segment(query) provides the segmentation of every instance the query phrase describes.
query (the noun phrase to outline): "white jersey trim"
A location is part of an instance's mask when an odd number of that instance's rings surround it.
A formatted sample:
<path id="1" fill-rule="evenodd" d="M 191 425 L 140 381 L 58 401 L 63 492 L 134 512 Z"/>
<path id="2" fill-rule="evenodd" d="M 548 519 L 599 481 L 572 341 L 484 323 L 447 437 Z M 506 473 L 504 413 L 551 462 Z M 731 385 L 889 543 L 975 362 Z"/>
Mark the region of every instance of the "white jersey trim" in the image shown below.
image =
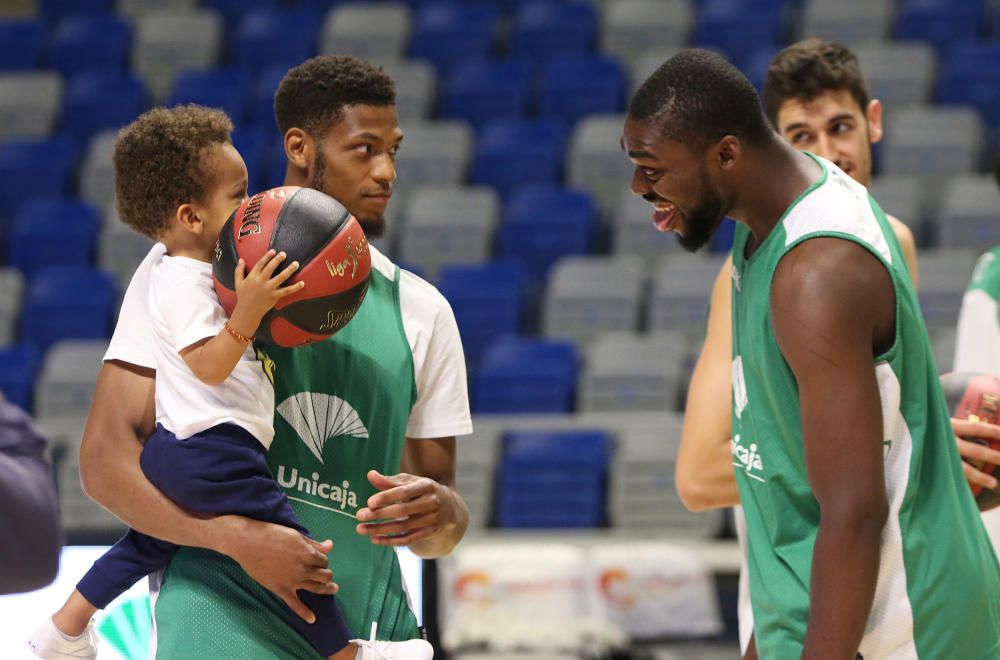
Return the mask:
<path id="1" fill-rule="evenodd" d="M 455 317 L 449 303 L 434 286 L 409 271 L 400 269 L 400 311 L 404 329 L 413 359 L 417 396 L 407 425 L 406 434 L 408 438 L 443 438 L 470 434 L 472 431 L 464 353 Z M 394 280 L 396 265 L 373 246 L 371 250 L 373 267 L 390 280 Z"/>
<path id="2" fill-rule="evenodd" d="M 827 171 L 827 180 L 795 205 L 783 222 L 786 247 L 792 245 L 808 235 L 839 233 L 854 236 L 871 247 L 889 264 L 893 263 L 890 249 L 872 208 L 867 189 L 852 179 L 831 162 L 817 157 Z"/>
<path id="3" fill-rule="evenodd" d="M 907 588 L 907 568 L 904 563 L 902 534 L 899 516 L 908 487 L 913 446 L 911 433 L 901 412 L 901 386 L 889 363 L 881 362 L 874 367 L 880 394 L 884 429 L 883 436 L 889 443 L 885 450 L 885 482 L 889 508 L 888 518 L 882 532 L 878 575 L 874 599 L 859 651 L 863 657 L 891 660 L 917 659 L 914 637 L 913 611 Z"/>

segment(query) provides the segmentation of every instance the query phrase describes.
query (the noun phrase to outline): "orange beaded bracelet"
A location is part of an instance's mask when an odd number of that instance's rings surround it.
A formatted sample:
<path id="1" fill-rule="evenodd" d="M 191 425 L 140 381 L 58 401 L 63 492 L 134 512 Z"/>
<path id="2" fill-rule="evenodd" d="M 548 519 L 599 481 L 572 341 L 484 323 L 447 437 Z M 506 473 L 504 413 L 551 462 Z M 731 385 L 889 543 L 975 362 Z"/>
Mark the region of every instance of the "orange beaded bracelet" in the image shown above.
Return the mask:
<path id="1" fill-rule="evenodd" d="M 248 337 L 242 334 L 233 328 L 227 319 L 224 325 L 225 330 L 234 338 L 244 343 L 249 345 L 253 341 L 254 337 L 252 336 Z"/>

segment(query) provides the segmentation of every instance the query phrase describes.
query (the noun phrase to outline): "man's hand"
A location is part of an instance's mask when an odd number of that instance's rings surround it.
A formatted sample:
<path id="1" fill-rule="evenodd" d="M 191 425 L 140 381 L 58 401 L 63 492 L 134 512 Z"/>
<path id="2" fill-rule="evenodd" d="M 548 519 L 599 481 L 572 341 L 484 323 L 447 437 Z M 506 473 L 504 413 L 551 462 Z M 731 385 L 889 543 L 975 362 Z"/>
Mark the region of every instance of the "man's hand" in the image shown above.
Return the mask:
<path id="1" fill-rule="evenodd" d="M 974 462 L 978 464 L 987 463 L 1000 466 L 1000 452 L 962 438 L 969 437 L 983 438 L 990 440 L 1000 440 L 1000 426 L 980 422 L 976 422 L 952 418 L 951 423 L 955 434 L 959 452 L 963 460 L 962 466 L 966 477 L 970 484 L 978 485 L 991 490 L 996 488 L 998 483 L 997 478 L 983 472 L 970 464 Z"/>
<path id="2" fill-rule="evenodd" d="M 358 533 L 369 537 L 374 545 L 405 546 L 430 537 L 455 524 L 456 520 L 454 493 L 450 488 L 430 478 L 403 473 L 387 477 L 375 470 L 370 470 L 367 476 L 371 484 L 380 491 L 368 499 L 367 507 L 358 511 L 357 518 L 362 523 L 357 526 Z"/>
<path id="3" fill-rule="evenodd" d="M 239 531 L 231 535 L 231 546 L 224 552 L 237 561 L 251 578 L 281 598 L 292 611 L 308 623 L 315 622 L 315 615 L 299 598 L 297 591 L 301 589 L 319 594 L 333 595 L 339 588 L 333 581 L 333 574 L 329 568 L 327 555 L 333 547 L 332 541 L 317 542 L 288 527 L 235 516 L 225 516 Z"/>

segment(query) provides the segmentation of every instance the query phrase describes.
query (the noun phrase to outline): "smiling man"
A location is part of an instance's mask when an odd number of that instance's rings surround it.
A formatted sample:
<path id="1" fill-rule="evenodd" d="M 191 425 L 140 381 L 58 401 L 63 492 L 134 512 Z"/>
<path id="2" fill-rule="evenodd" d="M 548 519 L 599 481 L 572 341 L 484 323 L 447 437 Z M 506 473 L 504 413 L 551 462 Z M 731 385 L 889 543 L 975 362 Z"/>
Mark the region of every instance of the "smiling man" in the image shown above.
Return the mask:
<path id="1" fill-rule="evenodd" d="M 995 657 L 1000 650 L 1000 571 L 965 481 L 919 308 L 902 252 L 883 212 L 862 186 L 829 161 L 798 152 L 770 128 L 751 83 L 721 57 L 694 49 L 670 59 L 642 85 L 630 104 L 622 143 L 635 166 L 631 190 L 654 205 L 657 226 L 676 232 L 687 249 L 704 246 L 726 215 L 738 221 L 733 250 L 732 334 L 733 437 L 731 455 L 748 524 L 750 588 L 756 627 L 746 657 L 858 658 Z"/>
<path id="2" fill-rule="evenodd" d="M 871 146 L 882 139 L 882 104 L 871 96 L 857 57 L 847 47 L 822 39 L 808 39 L 786 47 L 771 61 L 764 86 L 763 102 L 770 121 L 791 145 L 831 160 L 866 188 L 871 182 L 872 159 Z M 676 471 L 678 492 L 690 510 L 701 510 L 739 505 L 739 495 L 732 467 L 731 424 L 731 318 L 732 258 L 727 259 L 713 286 L 706 337 L 690 383 Z M 972 462 L 1000 463 L 1000 453 L 978 444 L 955 437 L 968 482 L 987 487 L 995 486 L 995 478 L 973 467 Z M 898 239 L 915 286 L 917 282 L 917 256 L 912 234 L 902 222 L 887 214 L 888 221 Z M 955 436 L 1000 438 L 1000 427 L 963 420 L 952 420 Z M 752 623 L 744 569 L 741 573 L 739 617 L 741 649 L 748 644 Z M 741 543 L 745 545 L 744 520 L 738 508 L 734 516 Z"/>

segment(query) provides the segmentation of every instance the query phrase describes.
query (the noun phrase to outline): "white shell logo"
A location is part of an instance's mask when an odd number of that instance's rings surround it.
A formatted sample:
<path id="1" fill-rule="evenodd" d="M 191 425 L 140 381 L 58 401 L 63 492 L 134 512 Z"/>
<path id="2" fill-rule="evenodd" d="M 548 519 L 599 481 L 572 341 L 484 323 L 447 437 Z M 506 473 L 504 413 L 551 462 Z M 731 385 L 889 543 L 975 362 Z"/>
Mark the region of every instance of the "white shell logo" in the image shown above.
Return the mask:
<path id="1" fill-rule="evenodd" d="M 277 406 L 277 411 L 295 431 L 318 460 L 323 463 L 322 451 L 328 439 L 339 436 L 348 436 L 368 439 L 369 432 L 353 407 L 341 398 L 326 394 L 303 392 L 290 397 Z"/>
<path id="2" fill-rule="evenodd" d="M 732 368 L 733 400 L 734 405 L 734 409 L 737 419 L 741 418 L 742 413 L 748 402 L 741 355 L 733 359 Z"/>

